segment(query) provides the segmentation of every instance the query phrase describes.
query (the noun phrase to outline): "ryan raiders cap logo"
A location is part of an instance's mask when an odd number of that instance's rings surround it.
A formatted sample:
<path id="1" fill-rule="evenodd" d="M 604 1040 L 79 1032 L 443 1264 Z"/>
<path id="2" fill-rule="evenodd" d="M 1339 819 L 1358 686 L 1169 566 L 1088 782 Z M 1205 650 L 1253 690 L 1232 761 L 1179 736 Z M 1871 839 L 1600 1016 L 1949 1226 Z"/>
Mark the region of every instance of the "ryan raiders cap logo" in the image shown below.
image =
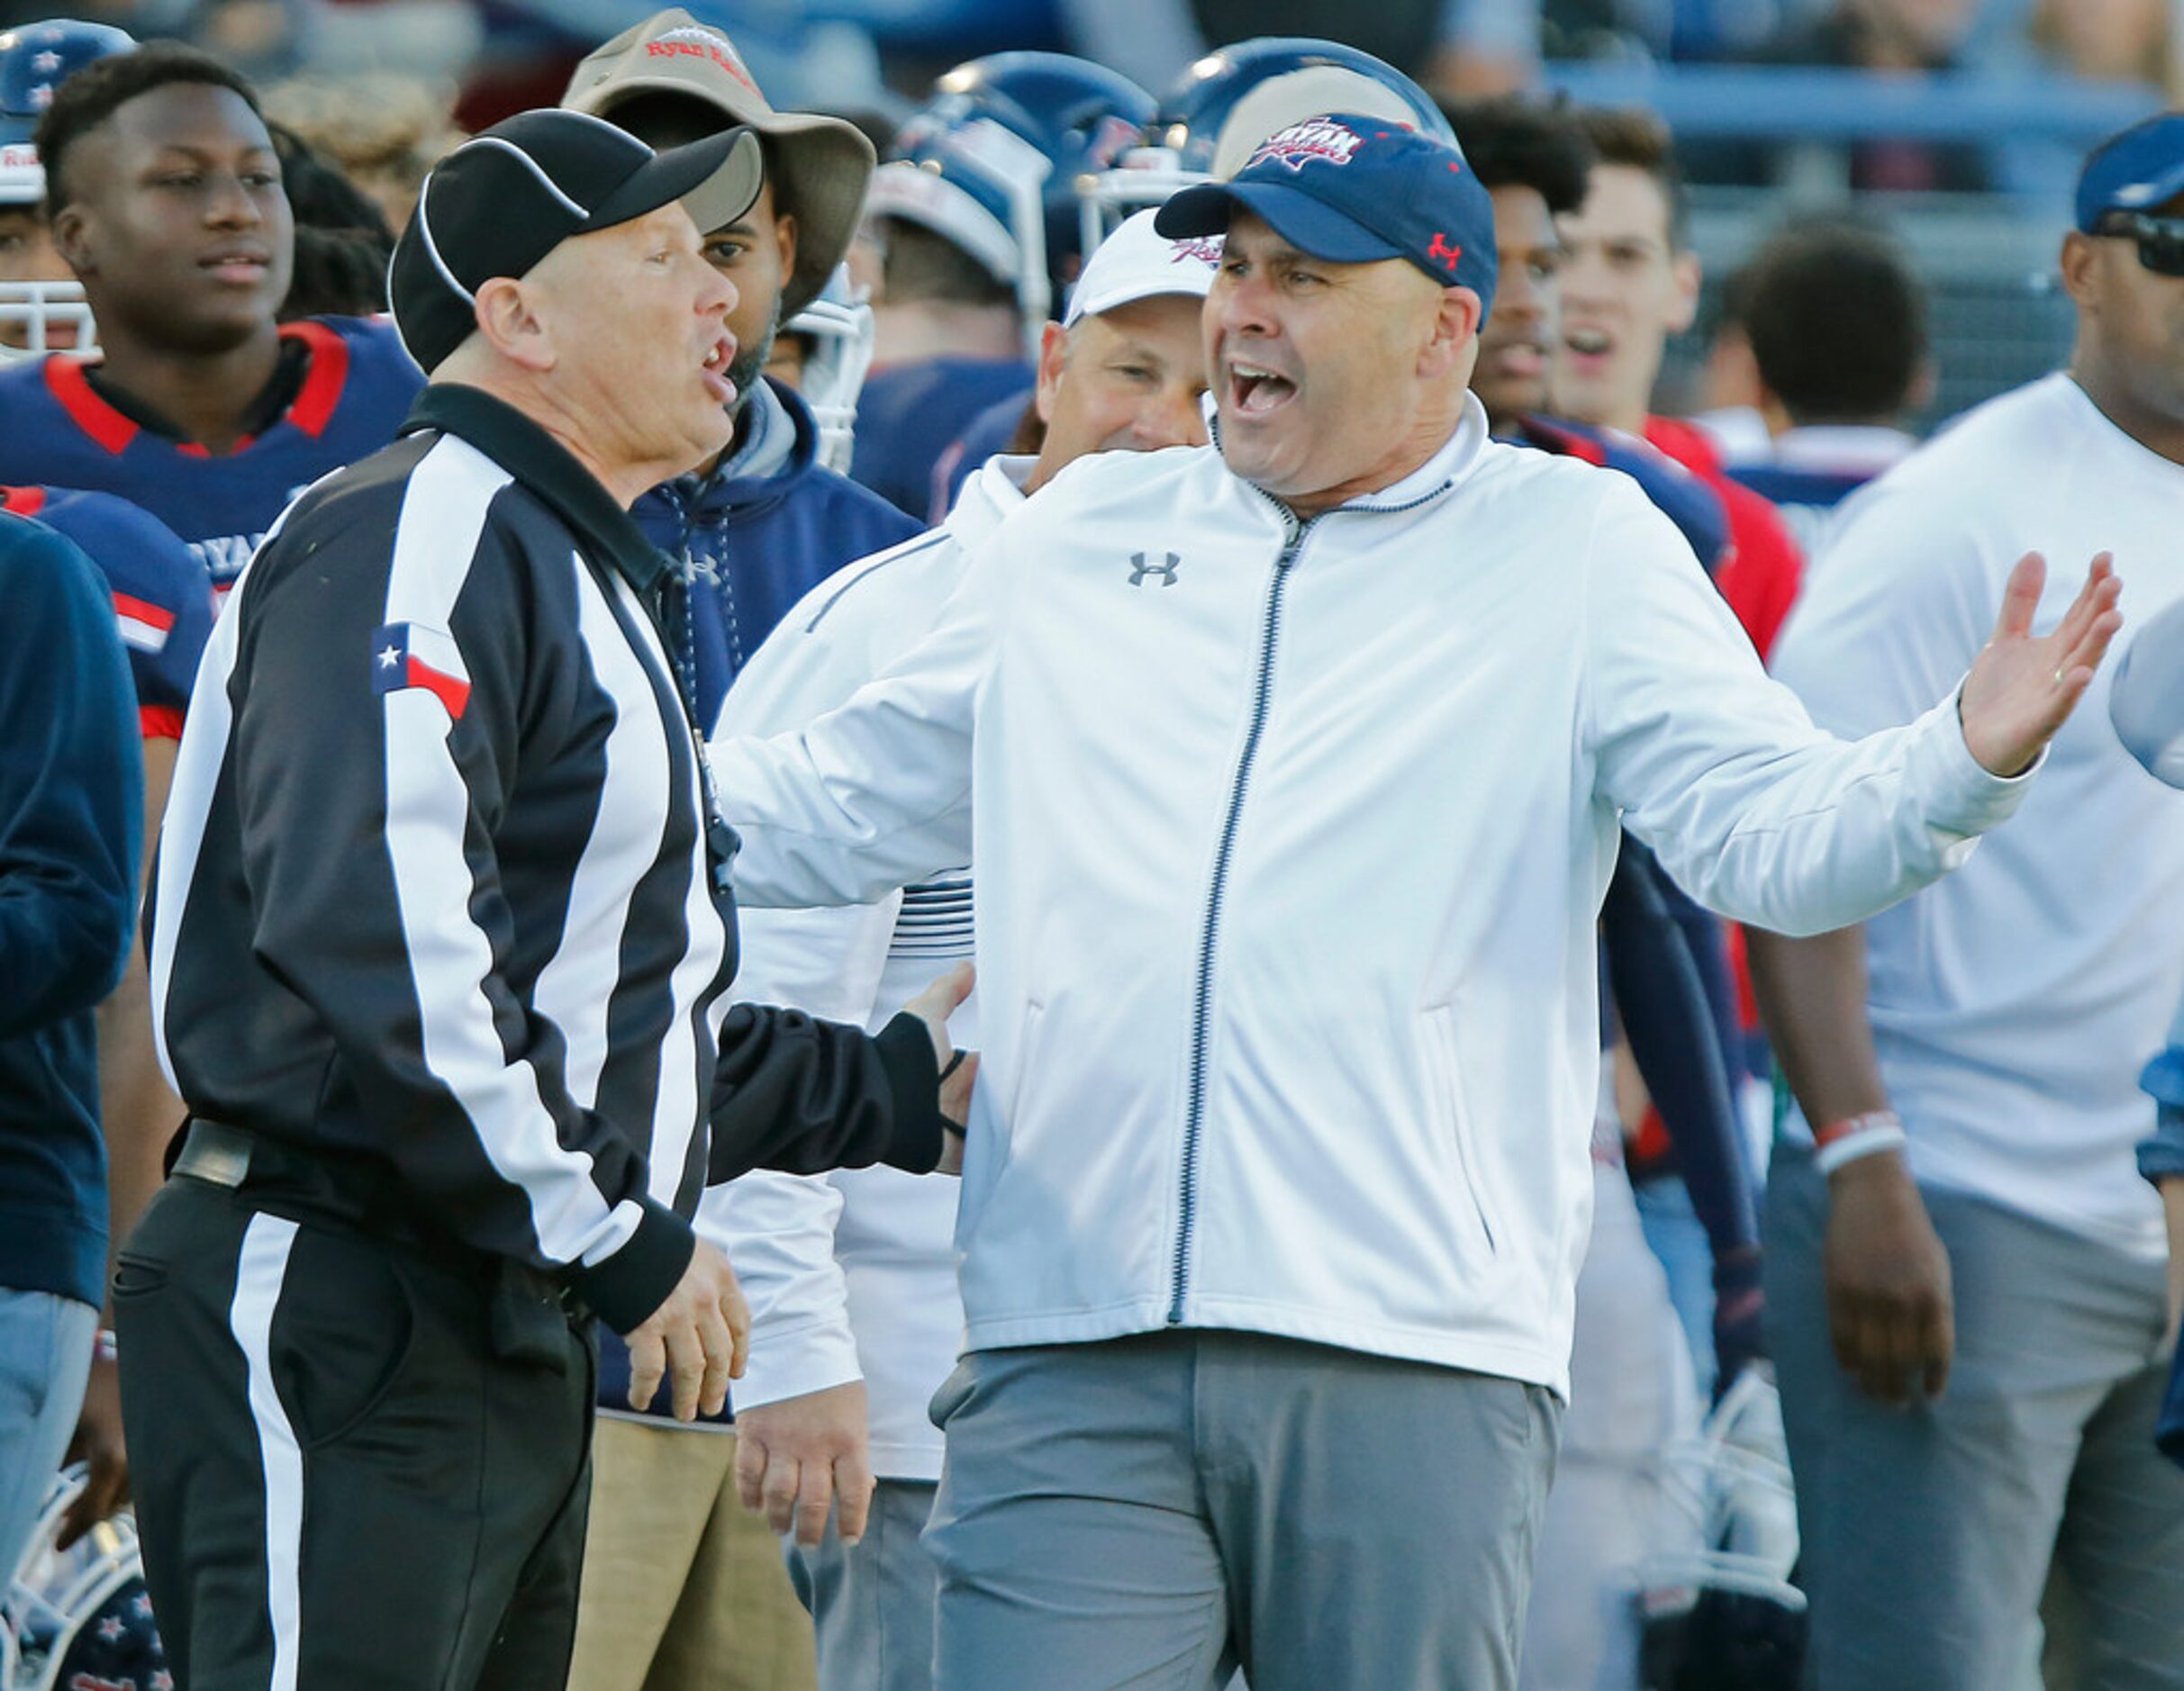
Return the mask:
<path id="1" fill-rule="evenodd" d="M 1264 141 L 1246 162 L 1246 169 L 1267 161 L 1277 161 L 1300 173 L 1305 163 L 1316 159 L 1339 166 L 1347 165 L 1364 138 L 1344 124 L 1326 119 L 1312 119 L 1282 129 Z"/>

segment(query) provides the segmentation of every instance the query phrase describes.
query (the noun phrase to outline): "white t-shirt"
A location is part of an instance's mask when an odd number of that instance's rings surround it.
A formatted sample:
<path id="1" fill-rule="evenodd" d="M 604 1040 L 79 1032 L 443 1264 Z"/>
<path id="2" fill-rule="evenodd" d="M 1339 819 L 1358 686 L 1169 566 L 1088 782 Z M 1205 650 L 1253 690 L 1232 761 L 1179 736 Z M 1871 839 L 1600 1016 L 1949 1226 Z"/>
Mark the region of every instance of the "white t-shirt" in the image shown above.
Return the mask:
<path id="1" fill-rule="evenodd" d="M 2153 1104 L 2136 1084 L 2184 989 L 2184 797 L 2155 782 L 2124 751 L 2108 719 L 2109 666 L 2068 722 L 2023 808 L 1956 873 L 1869 923 L 1871 1016 L 1885 1081 L 1909 1132 L 1911 1165 L 1918 1179 L 1969 1191 L 2137 1255 L 2166 1252 L 2158 1198 L 2135 1171 L 2133 1147 L 2152 1129 Z M 2075 595 L 2097 551 L 2114 553 L 2128 624 L 2184 598 L 2184 467 L 2149 451 L 2109 421 L 2069 376 L 2057 374 L 1986 403 L 1846 503 L 1838 540 L 1779 641 L 1773 665 L 1824 728 L 1856 736 L 1905 719 L 1962 676 L 1991 633 L 2007 574 L 2025 551 L 2041 550 L 2052 566 L 2034 632 L 2052 630 Z"/>

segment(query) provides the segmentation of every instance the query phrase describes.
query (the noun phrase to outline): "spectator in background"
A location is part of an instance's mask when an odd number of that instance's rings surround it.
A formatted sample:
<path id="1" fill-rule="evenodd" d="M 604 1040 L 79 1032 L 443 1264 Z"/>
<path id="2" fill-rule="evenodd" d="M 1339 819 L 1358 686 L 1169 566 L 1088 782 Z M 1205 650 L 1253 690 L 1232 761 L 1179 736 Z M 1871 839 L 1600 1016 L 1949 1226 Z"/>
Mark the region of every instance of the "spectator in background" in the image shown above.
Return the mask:
<path id="1" fill-rule="evenodd" d="M 248 80 L 195 50 L 161 43 L 104 59 L 61 82 L 37 131 L 55 243 L 84 285 L 104 356 L 94 365 L 59 356 L 0 370 L 0 481 L 113 492 L 159 517 L 200 556 L 216 592 L 223 592 L 298 489 L 388 442 L 422 383 L 389 323 L 340 318 L 278 321 L 293 274 L 294 225 L 274 145 Z"/>
<path id="2" fill-rule="evenodd" d="M 866 208 L 884 250 L 874 366 L 861 400 L 855 477 L 920 520 L 931 511 L 936 461 L 992 405 L 1030 394 L 1039 332 L 1084 261 L 1078 179 L 1109 169 L 1154 118 L 1155 104 L 1143 90 L 1098 65 L 1053 53 L 1000 53 L 955 68 L 938 79 L 932 98 L 903 125 L 889 161 L 874 175 Z"/>
<path id="3" fill-rule="evenodd" d="M 2052 68 L 2068 74 L 2095 79 L 2142 83 L 2177 96 L 2179 86 L 2179 24 L 2174 0 L 2038 0 L 2025 31 L 2030 42 Z"/>
<path id="4" fill-rule="evenodd" d="M 290 289 L 278 314 L 284 322 L 318 315 L 367 316 L 386 311 L 386 275 L 395 241 L 377 204 L 293 131 L 276 121 L 267 123 L 280 163 L 283 185 L 295 221 L 295 258 Z"/>
<path id="5" fill-rule="evenodd" d="M 1976 0 L 1838 0 L 1834 10 L 1815 23 L 1796 22 L 1754 55 L 1763 61 L 1856 68 L 1881 77 L 1902 77 L 1963 68 L 1967 42 L 1978 20 Z M 1849 186 L 1857 191 L 1977 192 L 1994 185 L 1983 149 L 1969 143 L 1884 139 L 1856 142 L 1850 149 Z M 1753 160 L 1731 179 L 1752 180 Z"/>
<path id="6" fill-rule="evenodd" d="M 658 149 L 681 145 L 740 122 L 760 134 L 766 167 L 757 200 L 733 226 L 706 232 L 706 258 L 737 286 L 728 323 L 739 344 L 729 375 L 736 391 L 733 439 L 722 454 L 640 499 L 632 513 L 655 546 L 693 562 L 692 686 L 700 723 L 711 722 L 740 666 L 804 592 L 847 562 L 912 536 L 920 527 L 871 492 L 819 464 L 819 424 L 793 387 L 763 376 L 784 324 L 820 295 L 850 242 L 874 161 L 867 141 L 852 124 L 826 116 L 774 112 L 728 37 L 677 7 L 656 13 L 596 50 L 575 70 L 563 104 L 613 122 Z M 662 42 L 684 51 L 652 52 Z"/>
<path id="7" fill-rule="evenodd" d="M 1691 419 L 1705 433 L 1726 468 L 1767 457 L 1771 437 L 1760 409 L 1761 389 L 1747 324 L 1749 265 L 1730 273 L 1717 293 L 1711 320 L 1705 329 L 1708 348 L 1698 381 L 1698 410 Z"/>
<path id="8" fill-rule="evenodd" d="M 1333 38 L 1386 59 L 1421 83 L 1455 97 L 1479 97 L 1514 91 L 1535 80 L 1542 50 L 1542 7 L 1537 0 L 1400 0 L 1370 7 L 1345 5 L 1337 0 L 1060 0 L 1057 6 L 1071 49 L 1149 87 L 1166 87 L 1216 43 L 1258 36 Z"/>
<path id="9" fill-rule="evenodd" d="M 113 495 L 38 487 L 0 488 L 0 509 L 41 521 L 81 549 L 101 574 L 133 683 L 140 735 L 145 878 L 165 812 L 181 734 L 197 669 L 211 630 L 213 604 L 202 566 L 177 538 L 148 514 Z M 120 985 L 100 1006 L 96 1021 L 99 1119 L 105 1144 L 109 1264 L 164 1178 L 164 1151 L 186 1112 L 161 1073 L 152 1041 L 147 961 L 141 945 L 131 944 Z M 87 1483 L 68 1512 L 60 1538 L 64 1548 L 128 1499 L 129 1477 L 114 1357 L 105 1352 L 95 1358 L 69 1460 L 87 1464 Z"/>
<path id="10" fill-rule="evenodd" d="M 45 210 L 45 176 L 35 145 L 35 131 L 58 86 L 69 74 L 101 58 L 134 49 L 130 35 L 110 26 L 52 20 L 23 25 L 0 39 L 0 360 L 8 357 L 8 349 L 75 349 L 89 343 L 90 321 L 80 284 L 54 246 Z"/>
<path id="11" fill-rule="evenodd" d="M 1926 293 L 1900 249 L 1885 234 L 1860 222 L 1840 221 L 1800 223 L 1772 237 L 1742 274 L 1746 330 L 1760 382 L 1760 409 L 1771 438 L 1765 459 L 1730 466 L 1731 476 L 1774 503 L 1799 540 L 1809 569 L 1820 561 L 1840 502 L 1912 452 L 1918 441 L 1901 427 L 1906 413 L 1921 406 L 1933 389 L 1933 373 L 1926 329 Z"/>
<path id="12" fill-rule="evenodd" d="M 2051 1563 L 2065 1571 L 2085 1616 L 2084 1682 L 2116 1691 L 2184 1681 L 2184 1477 L 2148 1444 L 2168 1371 L 2163 1218 L 2132 1161 L 2155 1115 L 2134 1079 L 2184 996 L 2184 801 L 2144 777 L 2116 741 L 2098 681 L 2091 710 L 2055 743 L 2025 810 L 1953 880 L 1862 926 L 1796 941 L 1752 935 L 1752 968 L 1776 1052 L 1819 1148 L 1784 1137 L 1771 1166 L 1765 1225 L 1771 1329 L 1795 1476 L 1817 1685 L 1872 1691 L 1980 1691 L 2019 1683 Z M 2184 116 L 2170 114 L 2112 137 L 2085 166 L 2060 264 L 2079 325 L 2069 368 L 1984 403 L 1859 495 L 1778 652 L 1778 670 L 1825 727 L 1844 733 L 1885 720 L 1974 654 L 2026 547 L 2055 559 L 2111 550 L 2134 619 L 2148 621 L 2184 598 L 2176 518 L 2184 493 Z M 2023 606 L 2041 627 L 2064 613 L 2062 583 Z"/>
<path id="13" fill-rule="evenodd" d="M 1564 249 L 1561 332 L 1550 385 L 1558 412 L 1649 443 L 1702 480 L 1721 499 L 1731 544 L 1713 579 L 1763 659 L 1796 594 L 1802 560 L 1781 519 L 1764 500 L 1730 480 L 1698 429 L 1652 413 L 1651 396 L 1670 336 L 1690 327 L 1701 279 L 1699 259 L 1689 245 L 1687 194 L 1666 129 L 1654 114 L 1637 111 L 1590 111 L 1574 118 L 1596 153 L 1581 210 L 1557 220 Z M 1646 1235 L 1666 1269 L 1699 1379 L 1714 1383 L 1715 1253 L 1663 1135 L 1642 1131 L 1631 1148 L 1632 1171 Z"/>
<path id="14" fill-rule="evenodd" d="M 1767 502 L 1728 480 L 1705 437 L 1695 428 L 1652 413 L 1652 394 L 1670 336 L 1691 326 L 1701 281 L 1699 260 L 1689 243 L 1688 195 L 1666 126 L 1651 113 L 1636 110 L 1581 112 L 1577 119 L 1597 153 L 1582 208 L 1560 220 L 1563 246 L 1563 328 L 1552 386 L 1559 413 L 1645 439 L 1706 481 L 1723 498 L 1734 549 L 1715 579 L 1764 659 L 1795 596 L 1801 563 L 1794 541 Z"/>
<path id="15" fill-rule="evenodd" d="M 265 104 L 270 116 L 296 134 L 377 204 L 387 228 L 398 232 L 409 222 L 420 185 L 431 166 L 463 138 L 451 115 L 452 94 L 423 79 L 375 75 L 343 78 L 295 78 L 266 89 Z"/>
<path id="16" fill-rule="evenodd" d="M 2119 739 L 2144 768 L 2172 787 L 2184 788 L 2184 601 L 2150 620 L 2124 653 L 2111 691 L 2110 714 Z M 2174 1347 L 2184 1309 L 2184 1007 L 2180 1007 L 2161 1053 L 2148 1065 L 2140 1081 L 2157 1104 L 2156 1132 L 2137 1148 L 2140 1171 L 2161 1193 L 2169 1251 L 2169 1332 Z M 2157 1446 L 2174 1460 L 2184 1464 L 2184 1347 L 2178 1347 L 2156 1432 Z"/>
<path id="17" fill-rule="evenodd" d="M 13 1569 L 74 1430 L 92 1358 L 108 1261 L 104 1166 L 100 1137 L 95 1011 L 117 983 L 134 929 L 141 839 L 139 737 L 112 603 L 95 570 L 75 547 L 48 528 L 15 515 L 0 516 L 0 959 L 5 959 L 5 990 L 0 992 L 0 1568 Z"/>
<path id="18" fill-rule="evenodd" d="M 713 721 L 735 677 L 786 610 L 844 564 L 914 536 L 919 528 L 877 496 L 819 464 L 819 425 L 794 388 L 763 375 L 782 325 L 820 294 L 850 240 L 874 159 L 868 142 L 853 126 L 834 118 L 774 112 L 730 39 L 677 7 L 656 13 L 601 46 L 576 68 L 562 103 L 666 150 L 744 124 L 757 133 L 765 166 L 755 200 L 729 225 L 702 231 L 703 257 L 735 285 L 726 323 L 737 344 L 726 374 L 734 388 L 730 442 L 690 471 L 642 494 L 630 511 L 648 541 L 693 567 L 683 681 L 700 728 Z M 728 1404 L 692 1427 L 675 1420 L 669 1390 L 632 1413 L 628 1347 L 611 1334 L 602 1340 L 589 1537 L 569 1685 L 576 1691 L 624 1691 L 704 1684 L 730 1691 L 787 1691 L 813 1683 L 811 1631 L 765 1527 L 739 1506 L 731 1485 L 738 1442 Z"/>
<path id="19" fill-rule="evenodd" d="M 1699 1541 L 1672 1506 L 1670 1453 L 1699 1430 L 1692 1365 L 1661 1264 L 1648 1249 L 1627 1179 L 1612 1095 L 1605 1091 L 1593 1137 L 1593 1225 L 1577 1284 L 1572 1387 L 1556 1475 L 1541 1523 L 1519 1684 L 1547 1688 L 1636 1682 L 1638 1615 L 1628 1599 L 1644 1560 L 1674 1548 L 1695 1551 Z M 1723 1049 L 1735 1032 L 1726 1000 L 1727 968 L 1719 924 L 1673 886 L 1649 851 L 1626 836 L 1600 913 L 1609 983 L 1641 1071 L 1659 1098 L 1716 1249 L 1723 1370 L 1732 1373 L 1757 1349 L 1761 1319 L 1757 1230 Z M 1560 248 L 1554 217 L 1582 203 L 1592 157 L 1565 113 L 1517 99 L 1498 99 L 1453 106 L 1449 115 L 1470 167 L 1492 200 L 1499 281 L 1471 383 L 1496 437 L 1624 470 L 1681 529 L 1709 568 L 1726 540 L 1726 520 L 1709 488 L 1642 442 L 1542 418 L 1558 320 Z M 1720 1024 L 1708 981 L 1722 987 Z"/>

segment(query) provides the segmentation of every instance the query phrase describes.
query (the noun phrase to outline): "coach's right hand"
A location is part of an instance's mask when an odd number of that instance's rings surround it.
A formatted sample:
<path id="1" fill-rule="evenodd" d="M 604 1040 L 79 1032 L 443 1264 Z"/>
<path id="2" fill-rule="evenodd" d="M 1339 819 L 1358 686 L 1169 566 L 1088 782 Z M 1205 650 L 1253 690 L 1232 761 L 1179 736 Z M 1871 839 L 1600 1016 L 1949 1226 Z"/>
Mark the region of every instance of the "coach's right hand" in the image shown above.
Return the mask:
<path id="1" fill-rule="evenodd" d="M 1939 1397 L 1946 1386 L 1953 1351 L 1953 1280 L 1949 1258 L 1932 1225 L 1917 1186 L 1899 1154 L 1890 1151 L 1846 1163 L 1828 1178 L 1830 1207 L 1823 1253 L 1826 1301 L 1835 1354 L 1847 1375 L 1867 1396 L 1893 1407 Z"/>
<path id="2" fill-rule="evenodd" d="M 626 1337 L 630 1358 L 630 1401 L 633 1409 L 643 1410 L 650 1404 L 664 1377 L 672 1379 L 674 1416 L 680 1421 L 692 1422 L 699 1412 L 717 1415 L 726 1405 L 729 1380 L 744 1373 L 750 1325 L 749 1309 L 728 1260 L 712 1245 L 700 1239 L 681 1280 L 661 1307 Z"/>

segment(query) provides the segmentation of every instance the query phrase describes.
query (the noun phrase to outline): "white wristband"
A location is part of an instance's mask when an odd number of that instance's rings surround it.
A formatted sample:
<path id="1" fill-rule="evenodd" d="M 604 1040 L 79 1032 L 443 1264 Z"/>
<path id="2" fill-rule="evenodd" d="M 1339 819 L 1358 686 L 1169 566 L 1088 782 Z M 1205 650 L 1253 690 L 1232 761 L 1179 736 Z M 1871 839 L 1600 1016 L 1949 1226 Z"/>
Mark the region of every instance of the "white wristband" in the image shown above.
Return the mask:
<path id="1" fill-rule="evenodd" d="M 1900 1149 L 1908 1144 L 1908 1135 L 1899 1125 L 1878 1124 L 1836 1138 L 1816 1152 L 1815 1167 L 1826 1177 L 1852 1162 L 1881 1153 Z"/>

